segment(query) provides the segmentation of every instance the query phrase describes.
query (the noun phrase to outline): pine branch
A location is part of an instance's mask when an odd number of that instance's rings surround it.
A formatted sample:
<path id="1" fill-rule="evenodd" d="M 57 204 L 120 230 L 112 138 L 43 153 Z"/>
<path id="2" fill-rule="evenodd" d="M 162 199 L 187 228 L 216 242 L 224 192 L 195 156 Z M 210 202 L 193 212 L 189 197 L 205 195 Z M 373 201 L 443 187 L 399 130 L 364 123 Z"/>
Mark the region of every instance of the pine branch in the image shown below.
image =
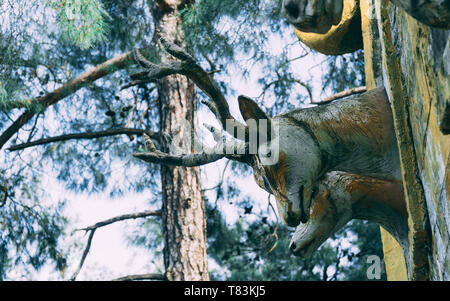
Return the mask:
<path id="1" fill-rule="evenodd" d="M 26 143 L 15 145 L 7 149 L 10 151 L 15 151 L 23 149 L 34 146 L 46 144 L 56 142 L 65 141 L 75 139 L 94 139 L 102 137 L 112 136 L 125 134 L 128 135 L 141 135 L 145 133 L 155 140 L 159 140 L 159 135 L 156 133 L 151 131 L 140 129 L 121 128 L 119 129 L 111 129 L 103 131 L 67 134 L 48 138 L 41 139 Z"/>
<path id="2" fill-rule="evenodd" d="M 132 219 L 141 218 L 151 216 L 161 216 L 161 210 L 157 210 L 155 211 L 146 211 L 137 213 L 127 214 L 119 216 L 99 222 L 91 226 L 85 228 L 79 229 L 74 230 L 77 231 L 85 231 L 90 232 L 85 249 L 77 269 L 74 273 L 70 279 L 70 281 L 75 281 L 84 264 L 86 258 L 90 250 L 91 245 L 94 234 L 97 229 L 111 224 L 117 222 L 125 220 Z"/>
<path id="3" fill-rule="evenodd" d="M 358 87 L 342 91 L 326 98 L 318 102 L 312 102 L 312 101 L 309 103 L 314 104 L 321 105 L 326 104 L 338 99 L 350 96 L 356 94 L 358 94 L 366 92 L 367 90 L 366 86 L 360 86 L 362 87 Z"/>
<path id="4" fill-rule="evenodd" d="M 84 228 L 74 230 L 76 231 L 92 231 L 97 229 L 98 228 L 106 226 L 116 222 L 132 219 L 142 218 L 152 216 L 160 217 L 162 213 L 161 214 L 161 210 L 150 210 L 141 212 L 137 213 L 134 213 L 122 215 L 105 220 L 97 223 L 91 226 L 86 227 Z"/>
<path id="5" fill-rule="evenodd" d="M 75 79 L 67 82 L 62 86 L 54 91 L 35 99 L 18 101 L 16 107 L 27 107 L 37 105 L 44 109 L 54 104 L 82 88 L 103 77 L 116 71 L 124 68 L 134 62 L 132 52 L 127 52 L 97 66 L 93 69 L 82 74 Z M 31 111 L 26 111 L 9 126 L 0 136 L 0 150 L 12 136 L 20 130 L 22 126 L 26 124 L 37 112 Z M 146 52 L 148 48 L 146 48 L 141 51 Z"/>

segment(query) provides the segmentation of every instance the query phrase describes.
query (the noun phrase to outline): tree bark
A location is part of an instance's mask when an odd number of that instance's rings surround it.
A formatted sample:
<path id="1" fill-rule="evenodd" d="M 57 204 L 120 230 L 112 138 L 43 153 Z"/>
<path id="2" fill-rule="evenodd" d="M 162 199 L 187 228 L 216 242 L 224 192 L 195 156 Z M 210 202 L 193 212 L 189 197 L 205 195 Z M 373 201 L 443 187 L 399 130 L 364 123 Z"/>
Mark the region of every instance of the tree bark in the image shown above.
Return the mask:
<path id="1" fill-rule="evenodd" d="M 203 200 L 201 195 L 200 172 L 200 167 L 191 168 L 166 166 L 162 165 L 161 169 L 163 202 L 162 213 L 164 244 L 164 262 L 167 280 L 209 280 L 206 249 L 206 225 Z M 196 109 L 196 89 L 194 84 L 185 77 L 180 75 L 173 75 L 157 81 L 157 87 L 159 96 L 160 132 L 173 133 L 182 122 L 188 121 L 193 130 L 194 126 L 194 113 Z M 155 24 L 154 44 L 162 36 L 181 47 L 185 47 L 180 20 L 177 16 L 179 6 L 184 4 L 185 0 L 158 0 L 151 3 L 152 13 Z M 161 51 L 161 62 L 166 63 L 174 59 L 167 52 Z M 165 141 L 161 141 L 161 151 L 169 152 L 169 144 Z M 182 127 L 178 135 L 184 134 Z"/>

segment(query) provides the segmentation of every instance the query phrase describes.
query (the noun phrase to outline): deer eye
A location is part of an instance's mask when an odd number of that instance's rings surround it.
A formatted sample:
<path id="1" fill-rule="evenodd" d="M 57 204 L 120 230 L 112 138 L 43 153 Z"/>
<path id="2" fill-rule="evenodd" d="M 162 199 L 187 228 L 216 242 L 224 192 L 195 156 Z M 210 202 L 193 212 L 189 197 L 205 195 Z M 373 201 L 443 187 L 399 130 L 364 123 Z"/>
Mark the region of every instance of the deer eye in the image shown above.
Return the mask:
<path id="1" fill-rule="evenodd" d="M 270 150 L 266 155 L 267 158 L 270 158 L 272 156 L 272 152 Z"/>
<path id="2" fill-rule="evenodd" d="M 314 199 L 317 195 L 319 191 L 317 187 L 318 186 L 314 186 L 312 190 L 311 198 Z"/>

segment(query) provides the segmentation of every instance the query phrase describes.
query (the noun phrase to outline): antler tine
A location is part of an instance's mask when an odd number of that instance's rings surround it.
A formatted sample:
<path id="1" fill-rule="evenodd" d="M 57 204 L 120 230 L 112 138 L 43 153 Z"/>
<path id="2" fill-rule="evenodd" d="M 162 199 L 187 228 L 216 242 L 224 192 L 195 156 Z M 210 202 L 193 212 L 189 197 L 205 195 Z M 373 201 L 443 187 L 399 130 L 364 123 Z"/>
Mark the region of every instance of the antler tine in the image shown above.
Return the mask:
<path id="1" fill-rule="evenodd" d="M 217 161 L 225 157 L 246 163 L 248 160 L 245 154 L 248 149 L 248 144 L 241 141 L 227 139 L 222 130 L 218 129 L 213 126 L 206 124 L 203 125 L 213 134 L 216 145 L 212 148 L 202 145 L 202 152 L 198 153 L 178 154 L 167 153 L 159 151 L 148 136 L 144 134 L 144 139 L 146 146 L 147 152 L 142 152 L 134 153 L 133 156 L 140 159 L 148 162 L 169 165 L 190 167 L 203 165 Z M 230 154 L 227 153 L 228 150 Z"/>
<path id="2" fill-rule="evenodd" d="M 227 101 L 217 84 L 203 68 L 199 66 L 193 57 L 183 49 L 163 38 L 160 39 L 161 44 L 166 50 L 170 54 L 182 61 L 182 65 L 180 73 L 188 77 L 212 100 L 210 101 L 201 101 L 211 110 L 221 123 L 222 127 L 234 137 L 238 139 L 241 138 L 234 135 L 234 128 L 238 128 L 238 132 L 245 132 L 247 138 L 249 130 L 247 126 L 237 120 L 231 115 Z M 231 126 L 233 126 L 231 129 L 226 126 L 228 119 Z"/>
<path id="3" fill-rule="evenodd" d="M 147 152 L 142 152 L 134 153 L 133 156 L 139 159 L 149 162 L 167 165 L 191 167 L 203 165 L 217 161 L 223 158 L 234 160 L 249 164 L 250 161 L 248 153 L 249 148 L 249 144 L 233 138 L 227 138 L 223 130 L 205 123 L 203 125 L 211 132 L 216 142 L 215 147 L 209 147 L 198 141 L 197 136 L 194 134 L 194 143 L 198 143 L 202 152 L 192 153 L 173 152 L 171 146 L 168 153 L 158 150 L 149 136 L 144 133 L 144 140 Z M 160 137 L 163 139 L 168 139 L 167 143 L 171 144 L 171 137 L 164 134 Z"/>
<path id="4" fill-rule="evenodd" d="M 209 124 L 205 123 L 203 123 L 203 126 L 209 130 L 212 134 L 215 141 L 218 142 L 222 139 L 220 138 L 224 138 L 223 131 Z"/>
<path id="5" fill-rule="evenodd" d="M 157 150 L 153 142 L 150 137 L 151 136 L 149 136 L 145 133 L 143 134 L 144 138 L 145 144 L 147 151 L 152 152 L 158 151 Z"/>

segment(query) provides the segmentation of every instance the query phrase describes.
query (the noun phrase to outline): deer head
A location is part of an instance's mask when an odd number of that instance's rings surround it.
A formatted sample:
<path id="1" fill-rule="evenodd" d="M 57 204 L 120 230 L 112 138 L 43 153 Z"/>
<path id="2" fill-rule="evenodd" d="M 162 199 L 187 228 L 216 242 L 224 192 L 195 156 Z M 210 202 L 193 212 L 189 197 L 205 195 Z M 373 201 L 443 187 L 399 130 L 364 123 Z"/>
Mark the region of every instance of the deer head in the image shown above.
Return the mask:
<path id="1" fill-rule="evenodd" d="M 289 23 L 293 24 L 298 29 L 305 32 L 313 32 L 322 34 L 327 32 L 331 27 L 332 25 L 336 25 L 340 22 L 343 9 L 343 2 L 334 0 L 284 0 L 282 3 L 282 13 Z"/>
<path id="2" fill-rule="evenodd" d="M 162 44 L 170 54 L 179 60 L 167 65 L 158 65 L 148 61 L 136 50 L 134 59 L 146 69 L 146 77 L 137 82 L 140 83 L 176 73 L 186 75 L 212 99 L 204 102 L 216 116 L 225 131 L 232 136 L 231 141 L 219 130 L 207 125 L 218 143 L 213 149 L 201 147 L 203 151 L 180 154 L 169 154 L 158 151 L 149 137 L 146 142 L 148 152 L 134 154 L 136 158 L 155 163 L 184 166 L 197 166 L 210 163 L 225 157 L 252 165 L 256 181 L 262 188 L 275 195 L 280 216 L 287 225 L 292 226 L 308 222 L 313 201 L 317 192 L 316 185 L 325 173 L 332 170 L 338 170 L 385 179 L 400 179 L 398 153 L 390 108 L 384 88 L 377 88 L 361 96 L 319 107 L 296 110 L 271 118 L 250 98 L 243 96 L 238 97 L 240 111 L 247 124 L 241 123 L 231 115 L 227 101 L 212 77 L 198 65 L 190 55 L 177 46 L 161 39 Z"/>
<path id="3" fill-rule="evenodd" d="M 345 13 L 345 6 L 349 7 L 359 3 L 359 1 L 351 0 L 282 0 L 282 13 L 288 22 L 294 25 L 299 30 L 303 32 L 311 32 L 320 34 L 324 34 L 334 25 L 338 24 Z M 440 0 L 390 0 L 391 3 L 401 8 L 408 14 L 417 20 L 429 26 L 446 29 L 450 29 L 450 17 L 449 2 Z"/>
<path id="4" fill-rule="evenodd" d="M 407 217 L 406 207 L 404 199 L 403 188 L 401 182 L 386 181 L 342 172 L 330 172 L 325 175 L 318 185 L 318 192 L 311 207 L 311 216 L 307 223 L 299 225 L 291 239 L 290 248 L 294 254 L 304 257 L 309 257 L 330 237 L 353 219 L 360 219 L 378 223 L 393 235 L 402 246 L 405 254 L 409 252 Z"/>
<path id="5" fill-rule="evenodd" d="M 243 96 L 238 97 L 240 111 L 250 130 L 250 141 L 252 135 L 263 138 L 258 140 L 257 151 L 253 159 L 253 169 L 256 182 L 264 189 L 275 196 L 280 216 L 287 225 L 296 226 L 301 222 L 305 223 L 308 219 L 311 204 L 315 189 L 316 180 L 320 177 L 322 168 L 321 153 L 318 145 L 311 135 L 304 128 L 296 126 L 287 119 L 274 117 L 274 119 L 269 118 L 253 99 Z M 267 120 L 267 129 L 258 126 L 262 120 Z"/>

